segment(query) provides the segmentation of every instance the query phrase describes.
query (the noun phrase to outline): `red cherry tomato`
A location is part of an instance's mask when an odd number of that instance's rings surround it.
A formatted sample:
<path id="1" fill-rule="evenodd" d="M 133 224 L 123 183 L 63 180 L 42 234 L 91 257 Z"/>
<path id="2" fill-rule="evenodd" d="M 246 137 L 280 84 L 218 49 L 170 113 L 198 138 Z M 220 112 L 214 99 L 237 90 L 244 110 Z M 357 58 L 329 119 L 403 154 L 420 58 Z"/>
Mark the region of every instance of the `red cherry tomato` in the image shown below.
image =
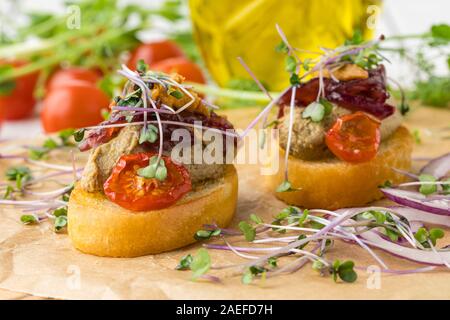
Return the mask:
<path id="1" fill-rule="evenodd" d="M 95 84 L 101 79 L 101 74 L 97 71 L 80 67 L 71 67 L 64 69 L 59 69 L 52 75 L 47 84 L 47 90 L 49 91 L 66 85 L 74 81 L 85 81 L 90 83 Z"/>
<path id="2" fill-rule="evenodd" d="M 145 63 L 151 67 L 154 64 L 163 60 L 176 57 L 185 57 L 184 53 L 177 44 L 172 41 L 168 40 L 163 40 L 139 45 L 132 53 L 127 65 L 130 69 L 135 70 L 137 65 L 138 61 L 142 59 Z"/>
<path id="3" fill-rule="evenodd" d="M 380 143 L 380 122 L 363 112 L 357 112 L 352 114 L 340 117 L 326 135 L 326 143 L 329 149 L 341 160 L 354 163 L 365 162 L 371 160 L 376 156 Z"/>
<path id="4" fill-rule="evenodd" d="M 190 177 L 188 172 L 183 166 L 173 163 L 169 157 L 163 157 L 167 171 L 167 177 L 163 182 L 153 178 L 149 179 L 138 176 L 137 171 L 149 165 L 149 159 L 156 155 L 152 153 L 141 153 L 139 154 L 125 155 L 120 158 L 111 175 L 104 184 L 104 191 L 109 200 L 124 208 L 134 211 L 142 211 L 157 210 L 169 207 L 175 203 L 192 189 Z"/>
<path id="5" fill-rule="evenodd" d="M 94 85 L 90 83 L 82 81 L 73 82 L 49 92 L 43 102 L 43 108 L 41 114 L 41 121 L 45 132 L 49 133 L 58 131 L 69 128 L 80 128 L 95 125 L 103 121 L 101 110 L 108 108 L 110 102 L 108 96 L 101 90 Z"/>
<path id="6" fill-rule="evenodd" d="M 25 75 L 7 82 L 7 84 L 11 84 L 11 89 L 4 92 L 0 92 L 0 107 L 1 113 L 6 120 L 18 120 L 26 118 L 32 115 L 36 102 L 33 94 L 39 74 L 40 73 L 37 72 Z M 26 65 L 26 62 L 20 61 L 15 61 L 11 62 L 2 62 L 1 65 L 11 65 L 16 68 Z"/>
<path id="7" fill-rule="evenodd" d="M 151 70 L 164 72 L 167 73 L 177 73 L 185 77 L 187 82 L 194 82 L 203 84 L 207 83 L 205 77 L 200 67 L 196 64 L 184 58 L 172 58 L 160 62 L 151 66 Z"/>

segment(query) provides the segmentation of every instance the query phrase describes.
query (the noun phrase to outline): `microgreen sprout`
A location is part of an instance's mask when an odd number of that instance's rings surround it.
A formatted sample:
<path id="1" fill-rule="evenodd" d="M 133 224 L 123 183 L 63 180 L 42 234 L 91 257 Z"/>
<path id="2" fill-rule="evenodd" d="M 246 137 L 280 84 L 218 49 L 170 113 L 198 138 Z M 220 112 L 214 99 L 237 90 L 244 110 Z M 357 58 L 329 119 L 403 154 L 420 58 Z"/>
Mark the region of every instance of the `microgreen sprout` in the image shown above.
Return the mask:
<path id="1" fill-rule="evenodd" d="M 29 157 L 34 160 L 39 160 L 50 153 L 50 152 L 54 150 L 63 148 L 73 146 L 73 143 L 69 139 L 74 135 L 75 131 L 72 129 L 66 129 L 59 132 L 57 136 L 59 140 L 59 142 L 53 138 L 49 138 L 45 140 L 41 146 L 37 147 L 31 147 L 29 151 Z"/>
<path id="2" fill-rule="evenodd" d="M 211 266 L 211 259 L 208 252 L 205 248 L 202 248 L 197 251 L 197 253 L 193 258 L 189 266 L 192 271 L 192 280 L 195 280 L 199 278 L 208 272 Z"/>
<path id="3" fill-rule="evenodd" d="M 142 144 L 146 142 L 154 143 L 157 140 L 158 136 L 158 128 L 155 126 L 150 124 L 150 125 L 147 126 L 147 128 L 143 127 L 140 134 L 139 144 Z"/>
<path id="4" fill-rule="evenodd" d="M 217 230 L 200 230 L 195 233 L 194 238 L 195 240 L 200 241 L 208 240 L 212 238 L 212 237 L 216 237 L 221 235 L 221 230 L 219 229 L 215 229 Z"/>
<path id="5" fill-rule="evenodd" d="M 443 230 L 442 229 L 434 228 L 427 230 L 426 228 L 422 227 L 414 234 L 415 239 L 425 248 L 429 248 L 430 246 L 428 241 L 432 241 L 430 242 L 435 246 L 438 239 L 442 239 L 445 235 Z"/>
<path id="6" fill-rule="evenodd" d="M 419 191 L 421 193 L 424 195 L 430 195 L 437 192 L 437 185 L 435 184 L 426 184 L 426 182 L 436 182 L 437 180 L 434 176 L 426 174 L 424 174 L 419 176 L 419 181 L 425 183 L 420 186 Z"/>
<path id="7" fill-rule="evenodd" d="M 39 222 L 39 221 L 37 217 L 33 215 L 23 215 L 20 217 L 20 221 L 24 224 L 26 225 L 35 224 Z"/>
<path id="8" fill-rule="evenodd" d="M 187 254 L 189 255 L 184 256 L 180 261 L 176 268 L 176 270 L 189 270 L 192 262 L 193 261 L 193 257 L 191 254 Z"/>
<path id="9" fill-rule="evenodd" d="M 243 233 L 246 240 L 246 241 L 251 242 L 255 239 L 256 235 L 256 229 L 246 221 L 241 221 L 239 224 L 239 228 Z"/>
<path id="10" fill-rule="evenodd" d="M 22 188 L 24 183 L 32 179 L 31 171 L 28 167 L 20 166 L 16 166 L 18 167 L 13 167 L 9 168 L 6 172 L 6 176 L 9 181 L 15 181 L 16 183 L 16 188 L 19 190 L 23 189 Z"/>
<path id="11" fill-rule="evenodd" d="M 165 165 L 164 159 L 160 159 L 158 162 L 158 158 L 159 157 L 155 156 L 150 159 L 149 164 L 147 167 L 142 168 L 137 171 L 138 176 L 148 179 L 150 179 L 154 178 L 160 181 L 164 181 L 167 177 L 167 169 Z"/>

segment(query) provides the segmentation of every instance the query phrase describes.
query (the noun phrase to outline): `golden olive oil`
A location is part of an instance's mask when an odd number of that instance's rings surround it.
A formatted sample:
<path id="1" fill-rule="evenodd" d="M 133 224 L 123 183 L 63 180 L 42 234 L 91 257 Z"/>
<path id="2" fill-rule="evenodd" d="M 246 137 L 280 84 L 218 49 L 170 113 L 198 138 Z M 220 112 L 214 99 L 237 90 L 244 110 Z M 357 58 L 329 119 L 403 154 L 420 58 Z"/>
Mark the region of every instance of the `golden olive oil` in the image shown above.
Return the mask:
<path id="1" fill-rule="evenodd" d="M 351 38 L 356 29 L 361 30 L 365 38 L 369 38 L 372 34 L 367 22 L 373 21 L 375 15 L 378 11 L 378 7 L 370 7 L 381 3 L 376 0 L 190 0 L 190 10 L 196 38 L 207 66 L 212 76 L 219 85 L 226 86 L 234 79 L 249 79 L 248 75 L 236 58 L 242 57 L 262 82 L 272 90 L 279 90 L 288 85 L 288 76 L 284 70 L 284 57 L 274 49 L 281 41 L 274 25 L 279 24 L 294 47 L 314 51 L 320 51 L 320 47 L 333 48 L 342 44 L 347 39 Z M 301 58 L 312 57 L 307 54 L 300 54 Z"/>

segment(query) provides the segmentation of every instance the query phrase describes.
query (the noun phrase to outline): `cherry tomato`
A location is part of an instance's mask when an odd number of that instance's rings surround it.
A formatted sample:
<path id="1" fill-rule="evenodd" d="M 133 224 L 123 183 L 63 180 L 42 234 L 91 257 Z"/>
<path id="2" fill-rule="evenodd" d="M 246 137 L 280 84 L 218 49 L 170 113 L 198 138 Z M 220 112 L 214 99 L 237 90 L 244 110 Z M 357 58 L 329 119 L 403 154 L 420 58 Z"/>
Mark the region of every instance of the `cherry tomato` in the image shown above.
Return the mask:
<path id="1" fill-rule="evenodd" d="M 142 59 L 145 63 L 151 67 L 156 63 L 162 61 L 166 59 L 177 57 L 185 57 L 184 53 L 177 44 L 172 41 L 168 40 L 163 40 L 139 45 L 132 53 L 127 65 L 130 69 L 135 70 L 137 65 L 138 61 Z"/>
<path id="2" fill-rule="evenodd" d="M 39 73 L 35 71 L 35 73 L 28 74 L 7 82 L 8 85 L 11 85 L 11 89 L 4 92 L 0 92 L 0 110 L 5 120 L 18 120 L 26 118 L 32 115 L 36 102 L 33 94 L 37 81 Z M 11 62 L 2 62 L 1 65 L 11 65 L 16 68 L 26 65 L 26 62 L 20 61 L 15 61 Z"/>
<path id="3" fill-rule="evenodd" d="M 206 80 L 204 75 L 200 67 L 196 64 L 184 58 L 172 58 L 160 62 L 150 67 L 151 70 L 164 72 L 167 73 L 177 73 L 185 77 L 186 81 L 200 83 L 205 84 Z"/>
<path id="4" fill-rule="evenodd" d="M 104 191 L 108 199 L 122 207 L 134 211 L 142 211 L 157 210 L 169 207 L 175 203 L 192 189 L 191 180 L 188 172 L 183 166 L 173 163 L 169 157 L 163 157 L 167 171 L 167 177 L 163 182 L 153 178 L 149 179 L 138 176 L 137 171 L 149 165 L 149 159 L 157 154 L 151 153 L 141 153 L 139 154 L 125 155 L 120 158 L 111 175 L 104 184 Z"/>
<path id="5" fill-rule="evenodd" d="M 73 82 L 49 92 L 43 102 L 43 108 L 41 114 L 41 121 L 45 132 L 49 133 L 58 131 L 69 128 L 80 128 L 95 125 L 103 121 L 101 110 L 108 108 L 110 101 L 107 95 L 93 84 L 82 81 Z"/>
<path id="6" fill-rule="evenodd" d="M 64 69 L 59 69 L 52 75 L 47 84 L 47 90 L 49 91 L 66 85 L 74 81 L 85 81 L 90 83 L 95 84 L 101 79 L 101 74 L 97 71 L 80 67 L 71 67 Z"/>
<path id="7" fill-rule="evenodd" d="M 340 117 L 326 135 L 326 143 L 329 149 L 341 160 L 354 163 L 365 162 L 371 160 L 376 156 L 380 143 L 380 122 L 363 112 L 357 112 L 352 114 Z"/>

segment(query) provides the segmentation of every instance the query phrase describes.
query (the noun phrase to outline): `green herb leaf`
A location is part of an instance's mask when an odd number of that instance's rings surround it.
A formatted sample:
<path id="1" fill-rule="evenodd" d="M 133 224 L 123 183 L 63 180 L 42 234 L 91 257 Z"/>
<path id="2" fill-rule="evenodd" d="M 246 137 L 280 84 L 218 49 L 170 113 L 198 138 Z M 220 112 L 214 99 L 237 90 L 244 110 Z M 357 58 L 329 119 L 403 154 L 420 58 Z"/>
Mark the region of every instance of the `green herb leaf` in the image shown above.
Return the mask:
<path id="1" fill-rule="evenodd" d="M 292 73 L 291 77 L 290 78 L 290 82 L 292 86 L 296 86 L 301 84 L 300 78 L 297 73 Z"/>
<path id="2" fill-rule="evenodd" d="M 56 217 L 54 224 L 55 231 L 58 232 L 60 231 L 67 226 L 67 216 L 63 215 Z"/>
<path id="3" fill-rule="evenodd" d="M 250 284 L 253 280 L 253 275 L 252 273 L 249 269 L 245 271 L 242 276 L 241 281 L 244 285 L 246 285 Z"/>
<path id="4" fill-rule="evenodd" d="M 84 136 L 86 131 L 85 129 L 81 129 L 76 131 L 75 131 L 73 135 L 76 142 L 81 142 L 84 138 Z"/>
<path id="5" fill-rule="evenodd" d="M 279 53 L 288 53 L 289 50 L 287 46 L 284 41 L 282 41 L 275 47 L 275 51 Z"/>
<path id="6" fill-rule="evenodd" d="M 326 113 L 325 107 L 321 103 L 315 102 L 310 103 L 302 113 L 302 118 L 305 119 L 309 118 L 314 122 L 318 122 L 322 121 Z"/>
<path id="7" fill-rule="evenodd" d="M 423 194 L 424 195 L 430 195 L 436 192 L 437 192 L 437 185 L 429 184 L 422 184 L 420 187 L 419 192 Z M 425 174 L 419 176 L 419 181 L 422 182 L 436 182 L 436 178 L 433 176 Z"/>
<path id="8" fill-rule="evenodd" d="M 204 248 L 202 248 L 197 251 L 197 253 L 192 260 L 190 264 L 190 268 L 193 272 L 192 277 L 193 281 L 197 279 L 208 272 L 210 268 L 211 264 L 211 260 L 208 251 Z"/>
<path id="9" fill-rule="evenodd" d="M 297 62 L 295 58 L 292 56 L 287 56 L 285 60 L 285 68 L 287 72 L 292 73 L 296 73 L 297 66 Z"/>
<path id="10" fill-rule="evenodd" d="M 136 70 L 141 73 L 145 74 L 148 70 L 149 69 L 148 66 L 143 59 L 140 59 L 137 63 Z"/>
<path id="11" fill-rule="evenodd" d="M 277 258 L 273 257 L 272 257 L 268 259 L 268 263 L 272 268 L 276 268 L 277 266 Z"/>
<path id="12" fill-rule="evenodd" d="M 434 228 L 429 230 L 429 237 L 434 246 L 436 243 L 438 239 L 442 239 L 445 235 L 444 231 L 442 229 Z"/>
<path id="13" fill-rule="evenodd" d="M 48 139 L 43 143 L 43 147 L 50 150 L 54 149 L 58 147 L 58 143 L 54 140 L 50 138 Z"/>
<path id="14" fill-rule="evenodd" d="M 150 124 L 150 125 L 147 126 L 147 128 L 143 127 L 140 134 L 139 144 L 142 144 L 146 142 L 154 143 L 157 140 L 158 136 L 158 128 L 155 126 Z"/>
<path id="15" fill-rule="evenodd" d="M 292 188 L 292 186 L 290 182 L 289 181 L 285 181 L 277 187 L 276 191 L 277 193 L 292 192 L 298 191 L 301 189 Z"/>
<path id="16" fill-rule="evenodd" d="M 357 275 L 355 271 L 354 270 L 354 262 L 352 261 L 345 261 L 344 263 L 340 264 L 338 268 L 338 272 L 339 278 L 345 282 L 350 283 L 354 283 L 357 279 Z"/>
<path id="17" fill-rule="evenodd" d="M 185 95 L 181 92 L 177 90 L 173 90 L 175 91 L 171 91 L 170 94 L 172 96 L 176 98 L 177 99 L 182 99 L 184 96 Z"/>
<path id="18" fill-rule="evenodd" d="M 250 216 L 250 220 L 254 222 L 254 223 L 258 225 L 263 223 L 263 220 L 258 216 L 254 214 L 251 214 Z"/>
<path id="19" fill-rule="evenodd" d="M 34 215 L 22 215 L 20 219 L 21 222 L 26 225 L 30 224 L 34 224 L 38 223 L 38 221 Z"/>
<path id="20" fill-rule="evenodd" d="M 70 129 L 61 130 L 58 134 L 58 138 L 59 137 L 63 146 L 71 145 L 69 141 L 72 136 L 74 135 L 75 131 L 76 130 L 72 129 L 68 128 Z"/>
<path id="21" fill-rule="evenodd" d="M 14 192 L 14 188 L 12 186 L 8 185 L 7 184 L 6 188 L 3 198 L 4 199 L 8 199 L 12 198 L 12 196 Z"/>
<path id="22" fill-rule="evenodd" d="M 56 217 L 67 216 L 67 207 L 62 207 L 60 208 L 59 208 L 53 211 L 53 215 Z"/>
<path id="23" fill-rule="evenodd" d="M 256 236 L 256 232 L 255 228 L 250 225 L 250 224 L 244 221 L 241 221 L 239 224 L 239 228 L 243 233 L 245 237 L 246 241 L 250 242 L 254 241 L 254 240 Z"/>
<path id="24" fill-rule="evenodd" d="M 198 230 L 194 236 L 195 240 L 199 241 L 208 240 L 212 237 L 218 236 L 221 234 L 221 230 L 219 229 L 215 229 L 217 230 L 208 231 L 210 230 Z"/>
<path id="25" fill-rule="evenodd" d="M 325 115 L 326 116 L 331 114 L 333 110 L 333 104 L 326 99 L 324 98 L 320 98 L 319 103 L 324 107 Z"/>
<path id="26" fill-rule="evenodd" d="M 180 261 L 176 268 L 176 270 L 189 270 L 192 262 L 193 261 L 193 257 L 191 254 L 187 254 L 189 255 L 184 256 Z"/>

